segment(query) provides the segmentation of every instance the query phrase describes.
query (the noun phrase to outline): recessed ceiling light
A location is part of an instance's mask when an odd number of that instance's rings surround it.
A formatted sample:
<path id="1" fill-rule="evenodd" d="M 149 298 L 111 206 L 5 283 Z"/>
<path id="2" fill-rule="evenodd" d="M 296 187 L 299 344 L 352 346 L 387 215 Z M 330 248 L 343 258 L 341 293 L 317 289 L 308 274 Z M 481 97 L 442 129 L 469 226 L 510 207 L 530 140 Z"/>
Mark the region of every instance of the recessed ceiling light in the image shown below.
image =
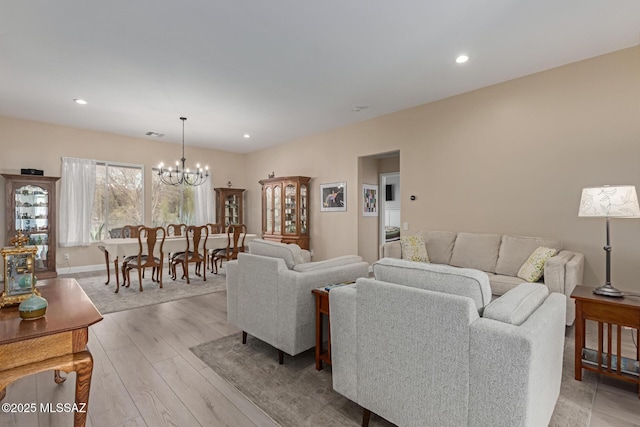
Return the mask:
<path id="1" fill-rule="evenodd" d="M 87 103 L 88 102 L 82 99 L 74 99 L 73 101 L 77 103 L 77 104 L 86 105 Z"/>
<path id="2" fill-rule="evenodd" d="M 461 64 L 467 62 L 469 59 L 470 58 L 466 55 L 459 55 L 455 60 L 456 63 Z"/>
<path id="3" fill-rule="evenodd" d="M 354 106 L 352 109 L 353 112 L 359 112 L 365 109 L 368 109 L 369 107 L 365 105 L 361 105 L 363 106 Z"/>
<path id="4" fill-rule="evenodd" d="M 147 136 L 162 137 L 165 135 L 157 132 L 149 131 L 145 133 Z"/>
<path id="5" fill-rule="evenodd" d="M 249 134 L 244 134 L 243 137 L 247 139 L 251 137 L 250 136 Z"/>

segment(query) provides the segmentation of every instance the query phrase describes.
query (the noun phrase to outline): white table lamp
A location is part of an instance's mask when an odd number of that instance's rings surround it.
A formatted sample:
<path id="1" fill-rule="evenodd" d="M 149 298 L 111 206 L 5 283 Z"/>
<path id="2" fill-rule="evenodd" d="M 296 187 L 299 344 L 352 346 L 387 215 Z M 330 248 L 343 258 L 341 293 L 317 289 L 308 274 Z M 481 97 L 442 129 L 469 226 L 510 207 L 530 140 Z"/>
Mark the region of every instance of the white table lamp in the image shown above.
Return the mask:
<path id="1" fill-rule="evenodd" d="M 611 251 L 609 232 L 609 218 L 640 218 L 640 207 L 638 203 L 637 195 L 635 186 L 628 185 L 612 186 L 605 185 L 601 187 L 583 188 L 578 217 L 606 217 L 606 245 L 604 248 L 606 255 L 606 279 L 604 285 L 593 290 L 595 294 L 613 297 L 624 297 L 623 293 L 611 285 L 610 269 L 611 263 L 610 257 Z"/>

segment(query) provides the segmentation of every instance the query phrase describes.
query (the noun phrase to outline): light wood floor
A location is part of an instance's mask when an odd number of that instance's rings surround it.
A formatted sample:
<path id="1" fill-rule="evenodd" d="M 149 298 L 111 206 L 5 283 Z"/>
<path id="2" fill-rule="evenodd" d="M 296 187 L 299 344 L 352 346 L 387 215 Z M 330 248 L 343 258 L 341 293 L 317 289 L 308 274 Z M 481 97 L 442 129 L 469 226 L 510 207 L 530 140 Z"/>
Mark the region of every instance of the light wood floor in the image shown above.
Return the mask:
<path id="1" fill-rule="evenodd" d="M 89 345 L 95 362 L 91 389 L 88 425 L 93 427 L 138 426 L 275 426 L 272 420 L 190 352 L 192 346 L 238 332 L 236 328 L 226 323 L 226 292 L 221 292 L 105 315 L 103 321 L 91 327 Z M 605 378 L 599 383 L 594 403 L 590 427 L 617 426 L 640 426 L 640 402 L 635 386 Z M 74 403 L 74 374 L 61 386 L 54 384 L 51 371 L 20 379 L 8 388 L 5 402 L 26 403 Z M 29 414 L 0 414 L 0 426 L 72 426 L 72 414 L 60 413 L 55 414 L 39 412 Z"/>

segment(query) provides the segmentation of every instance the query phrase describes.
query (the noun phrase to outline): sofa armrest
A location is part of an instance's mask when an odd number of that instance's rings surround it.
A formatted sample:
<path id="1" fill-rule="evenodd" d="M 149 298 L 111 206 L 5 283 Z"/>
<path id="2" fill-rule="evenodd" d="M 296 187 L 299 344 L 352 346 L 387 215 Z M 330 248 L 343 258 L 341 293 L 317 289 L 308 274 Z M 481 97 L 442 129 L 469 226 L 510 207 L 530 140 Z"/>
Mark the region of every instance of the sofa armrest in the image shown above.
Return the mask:
<path id="1" fill-rule="evenodd" d="M 352 401 L 357 402 L 357 367 L 356 346 L 357 342 L 356 329 L 356 284 L 332 289 L 329 294 L 330 306 L 332 353 L 332 377 L 334 389 Z"/>
<path id="2" fill-rule="evenodd" d="M 569 298 L 576 286 L 582 284 L 584 269 L 584 255 L 580 253 L 564 250 L 555 256 L 548 259 L 544 268 L 544 282 L 551 292 L 555 292 L 563 294 L 567 297 L 566 308 L 566 326 L 572 325 L 575 319 L 575 301 Z"/>
<path id="3" fill-rule="evenodd" d="M 311 253 L 310 251 L 305 249 L 301 249 L 301 253 L 304 263 L 308 263 L 311 262 Z"/>
<path id="4" fill-rule="evenodd" d="M 394 241 L 392 242 L 388 242 L 381 245 L 379 251 L 379 259 L 386 258 L 395 258 L 402 259 L 401 241 Z"/>

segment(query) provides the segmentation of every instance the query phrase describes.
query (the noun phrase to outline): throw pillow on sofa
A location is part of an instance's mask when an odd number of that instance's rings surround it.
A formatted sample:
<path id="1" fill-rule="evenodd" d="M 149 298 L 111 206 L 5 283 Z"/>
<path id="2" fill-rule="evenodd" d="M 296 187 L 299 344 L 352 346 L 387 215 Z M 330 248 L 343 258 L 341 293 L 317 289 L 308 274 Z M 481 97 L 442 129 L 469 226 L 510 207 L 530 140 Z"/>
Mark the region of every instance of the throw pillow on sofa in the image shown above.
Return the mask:
<path id="1" fill-rule="evenodd" d="M 522 266 L 518 272 L 517 276 L 529 282 L 537 282 L 543 276 L 545 261 L 557 253 L 556 249 L 545 247 L 538 247 L 529 257 Z"/>
<path id="2" fill-rule="evenodd" d="M 425 241 L 423 236 L 419 235 L 413 236 L 401 236 L 401 243 L 402 259 L 417 262 L 430 262 L 427 253 Z"/>

